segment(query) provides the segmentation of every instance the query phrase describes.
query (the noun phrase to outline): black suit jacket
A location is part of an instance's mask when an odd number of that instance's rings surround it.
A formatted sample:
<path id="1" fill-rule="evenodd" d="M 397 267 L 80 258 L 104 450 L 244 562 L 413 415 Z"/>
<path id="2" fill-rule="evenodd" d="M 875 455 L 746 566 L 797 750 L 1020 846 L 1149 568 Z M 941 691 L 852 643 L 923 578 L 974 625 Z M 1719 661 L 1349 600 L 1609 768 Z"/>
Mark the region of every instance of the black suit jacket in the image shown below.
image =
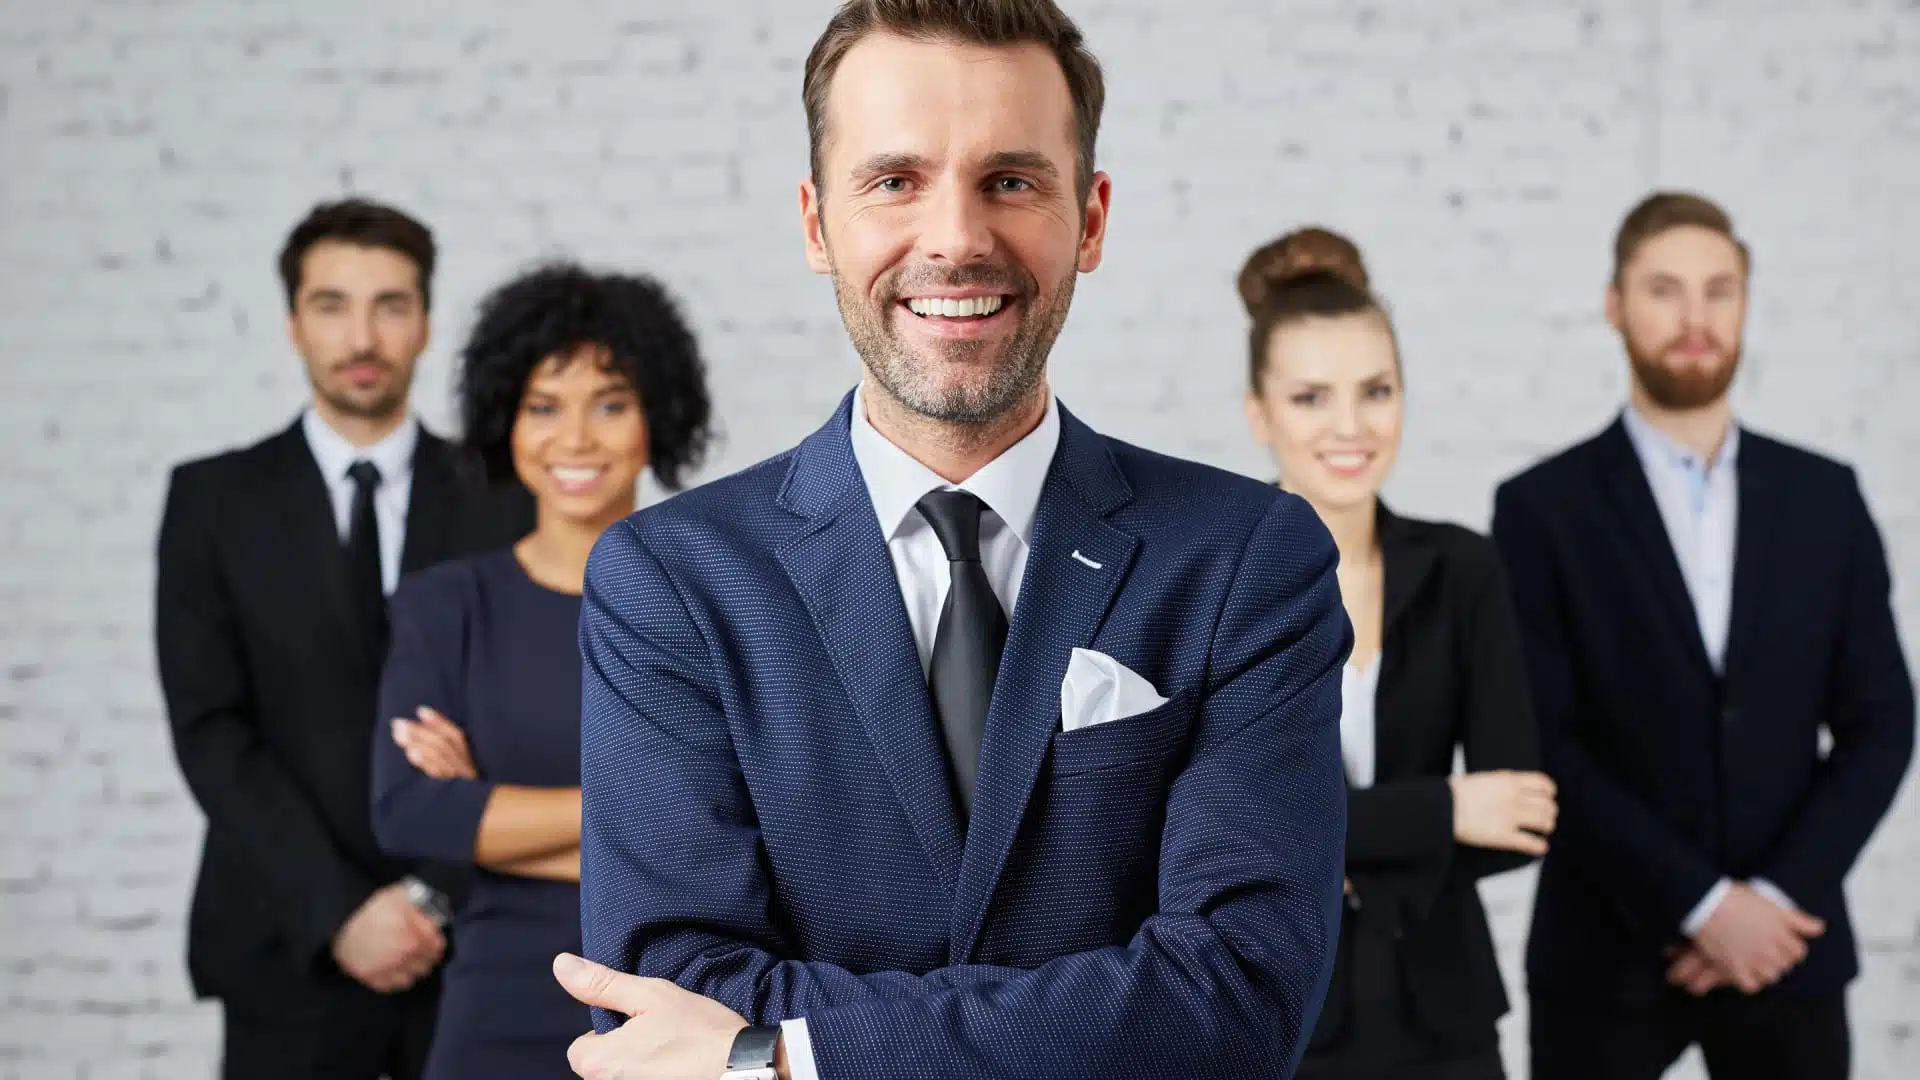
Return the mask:
<path id="1" fill-rule="evenodd" d="M 1495 1022 L 1509 1007 L 1475 881 L 1528 863 L 1530 857 L 1455 843 L 1449 777 L 1460 747 L 1469 771 L 1541 769 L 1520 641 L 1504 574 L 1491 541 L 1462 527 L 1398 517 L 1381 506 L 1378 527 L 1384 568 L 1383 645 L 1376 698 L 1375 775 L 1372 787 L 1348 790 L 1347 870 L 1354 887 L 1332 983 L 1310 1047 L 1338 1055 L 1356 978 L 1379 977 L 1375 972 L 1350 970 L 1355 934 L 1383 934 L 1395 939 L 1401 995 L 1423 1027 L 1444 1044 L 1479 1046 L 1495 1042 Z"/>
<path id="2" fill-rule="evenodd" d="M 173 472 L 159 536 L 156 619 L 158 663 L 179 765 L 208 822 L 189 922 L 188 972 L 203 997 L 286 996 L 301 985 L 342 978 L 331 958 L 330 939 L 371 892 L 412 872 L 457 890 L 449 871 L 390 858 L 378 850 L 370 825 L 369 760 L 379 663 L 352 613 L 338 531 L 326 485 L 298 425 L 253 447 L 178 466 Z M 416 449 L 402 563 L 403 573 L 464 552 L 505 544 L 531 527 L 531 500 L 522 489 L 489 495 L 470 481 L 450 445 L 423 431 Z"/>
<path id="3" fill-rule="evenodd" d="M 1679 939 L 1682 920 L 1719 877 L 1766 878 L 1828 926 L 1805 960 L 1777 986 L 1786 993 L 1835 992 L 1858 971 L 1841 883 L 1891 802 L 1911 754 L 1914 735 L 1913 686 L 1896 636 L 1884 550 L 1850 468 L 1742 429 L 1738 452 L 1736 554 L 1724 678 L 1713 670 L 1701 641 L 1694 610 L 1647 479 L 1622 422 L 1502 485 L 1496 496 L 1494 534 L 1512 576 L 1549 769 L 1559 783 L 1560 831 L 1543 866 L 1528 952 L 1529 983 L 1534 993 L 1612 1001 L 1651 1000 L 1664 991 L 1662 949 Z M 1830 753 L 1819 750 L 1822 728 L 1832 735 Z"/>

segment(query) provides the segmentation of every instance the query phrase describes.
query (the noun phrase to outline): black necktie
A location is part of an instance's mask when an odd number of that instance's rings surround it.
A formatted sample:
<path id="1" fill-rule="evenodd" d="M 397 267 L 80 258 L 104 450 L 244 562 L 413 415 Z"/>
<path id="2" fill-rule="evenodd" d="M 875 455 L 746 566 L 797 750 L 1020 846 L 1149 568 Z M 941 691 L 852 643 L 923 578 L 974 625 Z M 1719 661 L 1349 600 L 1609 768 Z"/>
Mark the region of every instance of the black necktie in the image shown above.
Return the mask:
<path id="1" fill-rule="evenodd" d="M 936 534 L 950 562 L 951 585 L 941 611 L 932 652 L 929 681 L 949 757 L 960 814 L 964 822 L 970 811 L 987 716 L 1007 631 L 1007 619 L 988 581 L 980 554 L 980 518 L 986 504 L 965 491 L 937 491 L 924 496 L 916 506 Z"/>
<path id="2" fill-rule="evenodd" d="M 351 508 L 348 537 L 345 546 L 348 588 L 354 607 L 362 622 L 369 648 L 380 663 L 385 660 L 387 625 L 386 600 L 383 585 L 379 530 L 374 504 L 375 493 L 383 479 L 374 463 L 362 460 L 354 463 L 347 472 L 355 487 Z"/>

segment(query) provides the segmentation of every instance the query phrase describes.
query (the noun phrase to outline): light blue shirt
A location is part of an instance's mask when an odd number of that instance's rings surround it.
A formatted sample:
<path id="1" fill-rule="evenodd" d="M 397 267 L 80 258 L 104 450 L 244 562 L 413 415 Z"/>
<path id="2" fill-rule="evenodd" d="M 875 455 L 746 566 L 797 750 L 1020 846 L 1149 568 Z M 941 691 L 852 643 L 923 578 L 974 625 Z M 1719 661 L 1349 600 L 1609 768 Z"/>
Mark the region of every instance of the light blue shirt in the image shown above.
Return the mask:
<path id="1" fill-rule="evenodd" d="M 1655 427 L 1630 405 L 1623 413 L 1623 424 L 1645 473 L 1692 604 L 1704 649 L 1716 672 L 1724 674 L 1726 647 L 1730 623 L 1738 509 L 1737 468 L 1740 428 L 1730 425 L 1717 456 L 1710 462 Z M 1732 879 L 1723 877 L 1701 898 L 1682 923 L 1682 931 L 1694 937 L 1732 888 Z M 1756 891 L 1781 907 L 1794 908 L 1793 901 L 1769 881 L 1757 878 L 1747 883 Z"/>
<path id="2" fill-rule="evenodd" d="M 1645 473 L 1695 612 L 1702 643 L 1716 672 L 1723 672 L 1730 619 L 1738 507 L 1737 466 L 1740 429 L 1731 424 L 1717 456 L 1709 462 L 1654 427 L 1631 406 L 1623 414 L 1623 423 Z"/>

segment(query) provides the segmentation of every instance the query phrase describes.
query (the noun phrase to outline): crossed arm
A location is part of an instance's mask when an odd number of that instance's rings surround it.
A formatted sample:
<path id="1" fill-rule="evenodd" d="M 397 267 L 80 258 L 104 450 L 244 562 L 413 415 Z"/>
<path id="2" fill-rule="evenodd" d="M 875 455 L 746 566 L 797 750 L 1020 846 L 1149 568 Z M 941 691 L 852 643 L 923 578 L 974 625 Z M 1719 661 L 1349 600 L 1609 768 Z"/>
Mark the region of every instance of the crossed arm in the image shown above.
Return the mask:
<path id="1" fill-rule="evenodd" d="M 832 1078 L 894 1075 L 903 1048 L 912 1048 L 918 1076 L 1283 1075 L 1295 1063 L 1320 1006 L 1337 933 L 1344 812 L 1337 729 L 1339 672 L 1352 640 L 1338 596 L 1331 542 L 1303 503 L 1277 498 L 1248 544 L 1216 625 L 1192 758 L 1172 787 L 1159 859 L 1160 908 L 1128 943 L 1057 958 L 1033 970 L 964 964 L 923 972 L 858 972 L 801 956 L 770 915 L 775 904 L 753 807 L 715 690 L 708 650 L 669 573 L 630 523 L 609 530 L 589 569 L 582 627 L 584 659 L 583 784 L 585 788 L 583 926 L 589 956 L 617 970 L 669 979 L 761 1024 L 804 1016 L 820 1075 Z M 607 1033 L 622 1019 L 598 1009 L 595 1027 Z"/>

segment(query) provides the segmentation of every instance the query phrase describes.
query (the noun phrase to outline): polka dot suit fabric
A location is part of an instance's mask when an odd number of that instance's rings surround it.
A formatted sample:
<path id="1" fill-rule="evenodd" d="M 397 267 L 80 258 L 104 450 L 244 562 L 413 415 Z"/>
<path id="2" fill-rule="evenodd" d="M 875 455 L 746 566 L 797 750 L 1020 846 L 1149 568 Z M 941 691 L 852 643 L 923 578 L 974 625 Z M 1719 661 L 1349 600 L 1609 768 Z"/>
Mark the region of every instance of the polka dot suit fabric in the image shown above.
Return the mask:
<path id="1" fill-rule="evenodd" d="M 964 829 L 955 814 L 939 732 L 893 569 L 848 440 L 849 394 L 831 421 L 792 452 L 645 509 L 604 534 L 589 563 L 582 618 L 583 938 L 589 957 L 619 970 L 674 980 L 762 1024 L 805 1016 L 822 1080 L 937 1078 L 1283 1077 L 1291 1073 L 1318 1012 L 1336 942 L 1346 810 L 1338 742 L 1339 670 L 1351 646 L 1329 535 L 1306 504 L 1265 484 L 1105 439 L 1061 409 L 1062 439 L 1045 483 L 989 713 L 972 814 Z M 1058 694 L 1073 647 L 1101 650 L 1150 680 L 1169 701 L 1152 712 L 1062 733 Z M 600 1031 L 623 1018 L 596 1012 Z"/>

